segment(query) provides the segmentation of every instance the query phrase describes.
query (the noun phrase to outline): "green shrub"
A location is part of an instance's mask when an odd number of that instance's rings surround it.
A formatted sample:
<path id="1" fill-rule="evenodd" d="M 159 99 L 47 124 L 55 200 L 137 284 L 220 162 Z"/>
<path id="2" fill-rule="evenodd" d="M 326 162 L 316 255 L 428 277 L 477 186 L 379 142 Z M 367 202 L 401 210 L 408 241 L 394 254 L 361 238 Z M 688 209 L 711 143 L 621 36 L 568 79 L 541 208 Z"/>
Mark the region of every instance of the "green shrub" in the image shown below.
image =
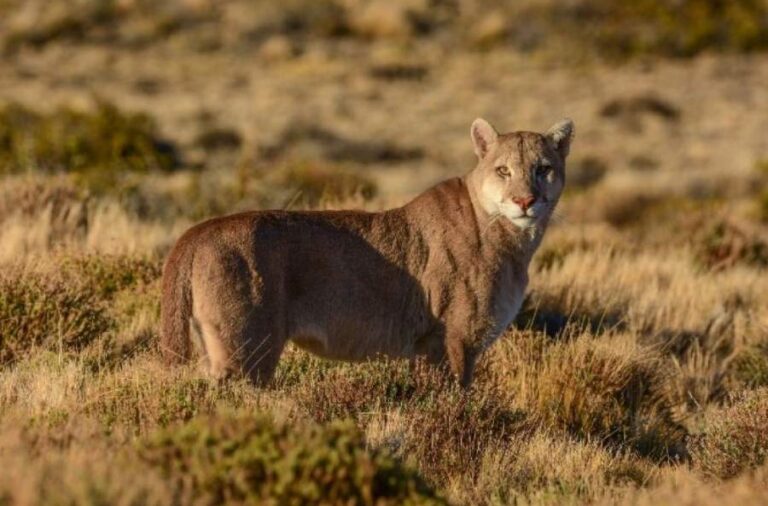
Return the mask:
<path id="1" fill-rule="evenodd" d="M 706 421 L 704 434 L 696 439 L 691 446 L 691 452 L 695 465 L 706 474 L 724 479 L 731 478 L 745 470 L 758 467 L 765 463 L 768 456 L 768 389 L 762 388 L 757 390 L 747 392 L 731 406 L 718 410 L 710 415 Z"/>
<path id="2" fill-rule="evenodd" d="M 55 351 L 68 351 L 81 349 L 113 326 L 113 321 L 108 317 L 106 305 L 95 293 L 79 282 L 59 276 L 45 277 L 39 274 L 5 273 L 0 276 L 0 364 L 14 361 L 26 352 L 40 346 Z"/>
<path id="3" fill-rule="evenodd" d="M 63 107 L 49 114 L 38 113 L 17 104 L 6 105 L 0 112 L 0 173 L 21 173 L 35 170 L 50 173 L 71 173 L 76 175 L 79 182 L 92 189 L 104 191 L 113 188 L 122 173 L 133 172 L 167 171 L 176 167 L 179 161 L 173 146 L 159 138 L 155 123 L 149 116 L 139 113 L 133 114 L 123 113 L 113 105 L 105 102 L 99 102 L 93 112 L 83 112 Z"/>
<path id="4" fill-rule="evenodd" d="M 127 256 L 87 255 L 59 258 L 56 270 L 49 272 L 26 272 L 13 269 L 0 276 L 0 364 L 15 361 L 25 352 L 38 347 L 61 352 L 81 350 L 106 332 L 115 328 L 119 317 L 112 309 L 113 297 L 126 289 L 146 286 L 160 277 L 160 263 L 152 260 Z"/>
<path id="5" fill-rule="evenodd" d="M 160 260 L 122 255 L 92 255 L 66 257 L 61 262 L 60 266 L 63 272 L 76 279 L 84 279 L 92 290 L 101 298 L 110 298 L 118 292 L 127 288 L 148 284 L 160 278 L 162 269 Z"/>
<path id="6" fill-rule="evenodd" d="M 333 422 L 327 425 L 292 427 L 282 423 L 276 423 L 266 416 L 239 415 L 195 419 L 184 425 L 159 432 L 142 443 L 139 451 L 144 460 L 158 467 L 183 490 L 190 492 L 197 498 L 213 503 L 232 502 L 247 504 L 444 504 L 413 471 L 403 467 L 384 452 L 366 450 L 362 434 L 350 423 Z"/>

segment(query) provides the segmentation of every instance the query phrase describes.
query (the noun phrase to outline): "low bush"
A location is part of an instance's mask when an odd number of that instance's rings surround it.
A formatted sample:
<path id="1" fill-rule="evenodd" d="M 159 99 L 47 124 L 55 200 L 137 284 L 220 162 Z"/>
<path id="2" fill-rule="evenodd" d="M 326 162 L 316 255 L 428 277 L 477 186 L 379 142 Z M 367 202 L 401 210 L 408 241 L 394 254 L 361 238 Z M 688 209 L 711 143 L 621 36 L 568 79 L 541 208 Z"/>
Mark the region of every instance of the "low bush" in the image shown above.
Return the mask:
<path id="1" fill-rule="evenodd" d="M 509 443 L 515 436 L 532 433 L 533 421 L 523 411 L 509 407 L 500 396 L 490 391 L 484 391 L 479 388 L 471 392 L 462 390 L 454 383 L 434 392 L 422 400 L 405 408 L 409 424 L 399 453 L 412 460 L 431 482 L 445 486 L 458 469 L 463 469 L 466 476 L 477 476 L 486 453 Z"/>
<path id="2" fill-rule="evenodd" d="M 73 278 L 85 280 L 91 289 L 101 298 L 110 298 L 118 292 L 127 288 L 148 284 L 160 278 L 162 267 L 159 260 L 145 257 L 136 257 L 124 255 L 93 255 L 73 256 L 63 258 L 60 264 L 60 268 L 65 274 Z"/>
<path id="3" fill-rule="evenodd" d="M 186 494 L 209 503 L 234 502 L 248 504 L 444 504 L 414 471 L 401 465 L 385 452 L 367 450 L 361 433 L 350 423 L 336 422 L 322 426 L 311 425 L 295 427 L 275 422 L 266 416 L 229 415 L 194 420 L 184 425 L 159 432 L 142 443 L 139 450 L 143 460 L 160 468 Z"/>
<path id="4" fill-rule="evenodd" d="M 114 329 L 120 315 L 114 314 L 111 308 L 113 298 L 121 291 L 147 285 L 159 279 L 161 267 L 158 261 L 127 256 L 87 255 L 83 256 L 65 256 L 58 258 L 55 269 L 34 271 L 30 270 L 12 269 L 0 275 L 0 364 L 14 361 L 30 350 L 40 347 L 54 351 L 61 352 L 81 350 L 108 331 Z"/>
<path id="5" fill-rule="evenodd" d="M 95 110 L 88 113 L 67 108 L 61 108 L 48 114 L 39 113 L 18 104 L 9 104 L 0 110 L 0 168 L 6 173 L 22 173 L 32 171 L 41 171 L 47 173 L 72 173 L 80 183 L 95 191 L 104 191 L 113 188 L 123 173 L 132 172 L 168 171 L 177 166 L 179 161 L 175 148 L 169 143 L 159 137 L 156 125 L 150 116 L 139 113 L 124 113 L 110 103 L 98 102 Z"/>
<path id="6" fill-rule="evenodd" d="M 695 439 L 691 447 L 691 455 L 696 466 L 705 474 L 725 479 L 734 477 L 743 471 L 763 465 L 768 457 L 768 389 L 762 388 L 757 390 L 745 392 L 733 405 L 711 412 L 706 420 L 704 433 Z"/>
<path id="7" fill-rule="evenodd" d="M 164 375 L 162 371 L 153 370 L 148 378 L 116 376 L 113 381 L 101 385 L 102 391 L 96 391 L 94 397 L 99 401 L 88 403 L 84 408 L 85 413 L 97 419 L 102 428 L 108 431 L 119 428 L 128 428 L 131 432 L 144 433 L 155 429 L 190 420 L 196 416 L 213 414 L 221 403 L 234 408 L 242 407 L 247 400 L 250 386 L 238 383 L 219 385 L 206 379 L 180 375 Z"/>
<path id="8" fill-rule="evenodd" d="M 113 321 L 109 318 L 104 301 L 80 282 L 58 276 L 45 277 L 39 274 L 13 272 L 0 274 L 0 360 L 1 364 L 15 361 L 28 351 L 37 347 L 63 352 L 81 349 L 113 326 Z"/>
<path id="9" fill-rule="evenodd" d="M 382 406 L 395 401 L 404 401 L 408 396 L 413 394 L 414 385 L 405 365 L 391 362 L 370 362 L 363 364 L 337 364 L 310 357 L 305 352 L 298 352 L 287 360 L 282 360 L 277 375 L 277 382 L 284 388 L 290 388 L 299 407 L 315 420 L 323 422 L 339 418 L 359 418 L 362 414 L 377 410 Z"/>

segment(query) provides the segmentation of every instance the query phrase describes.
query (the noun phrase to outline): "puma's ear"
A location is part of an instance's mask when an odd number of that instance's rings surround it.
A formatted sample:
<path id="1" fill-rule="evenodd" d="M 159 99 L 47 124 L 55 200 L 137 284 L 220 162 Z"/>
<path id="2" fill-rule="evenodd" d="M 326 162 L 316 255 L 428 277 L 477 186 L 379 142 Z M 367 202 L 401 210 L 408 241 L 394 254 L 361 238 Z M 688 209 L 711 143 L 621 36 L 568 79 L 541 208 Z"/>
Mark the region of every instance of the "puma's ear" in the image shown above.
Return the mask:
<path id="1" fill-rule="evenodd" d="M 574 134 L 574 122 L 570 119 L 563 119 L 554 125 L 546 132 L 545 137 L 549 139 L 553 144 L 555 148 L 559 153 L 563 160 L 567 157 L 572 139 Z"/>
<path id="2" fill-rule="evenodd" d="M 483 119 L 479 118 L 472 123 L 471 130 L 471 135 L 474 147 L 474 150 L 478 158 L 483 158 L 487 153 L 491 145 L 497 141 L 498 134 L 492 125 Z"/>

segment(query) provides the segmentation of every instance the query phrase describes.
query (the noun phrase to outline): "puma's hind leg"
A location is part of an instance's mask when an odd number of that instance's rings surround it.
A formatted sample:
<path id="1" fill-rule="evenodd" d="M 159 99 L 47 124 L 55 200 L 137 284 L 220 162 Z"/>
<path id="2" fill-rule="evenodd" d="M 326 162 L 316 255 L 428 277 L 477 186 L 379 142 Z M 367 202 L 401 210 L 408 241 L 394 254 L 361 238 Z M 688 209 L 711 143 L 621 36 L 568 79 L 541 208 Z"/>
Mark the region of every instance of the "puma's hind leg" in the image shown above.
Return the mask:
<path id="1" fill-rule="evenodd" d="M 286 342 L 271 325 L 264 311 L 257 307 L 237 308 L 224 304 L 216 304 L 200 311 L 197 316 L 204 346 L 209 375 L 216 379 L 224 379 L 233 375 L 247 377 L 256 385 L 263 386 L 271 380 Z"/>
<path id="2" fill-rule="evenodd" d="M 199 263 L 192 281 L 193 320 L 201 335 L 208 371 L 213 378 L 222 379 L 235 375 L 249 377 L 256 385 L 262 385 L 271 380 L 284 345 L 284 335 L 274 322 L 280 321 L 273 309 L 264 303 L 262 294 L 254 292 L 252 274 L 240 255 L 222 255 L 214 251 L 200 251 L 198 255 Z"/>

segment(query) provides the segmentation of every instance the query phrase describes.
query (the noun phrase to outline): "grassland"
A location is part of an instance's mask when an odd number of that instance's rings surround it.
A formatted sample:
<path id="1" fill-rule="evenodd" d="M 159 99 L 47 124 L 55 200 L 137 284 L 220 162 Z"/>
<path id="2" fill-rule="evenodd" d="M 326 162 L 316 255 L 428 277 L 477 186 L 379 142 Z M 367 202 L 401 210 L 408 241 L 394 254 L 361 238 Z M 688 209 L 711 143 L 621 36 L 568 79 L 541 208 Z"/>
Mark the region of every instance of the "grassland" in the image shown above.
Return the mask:
<path id="1" fill-rule="evenodd" d="M 620 8 L 609 2 L 569 2 L 561 10 L 546 0 L 519 2 L 287 2 L 108 1 L 0 0 L 0 458 L 0 504 L 446 504 L 764 504 L 768 485 L 768 143 L 768 107 L 765 2 L 636 2 Z M 358 364 L 329 363 L 289 347 L 272 386 L 259 390 L 237 380 L 221 384 L 208 381 L 195 364 L 170 370 L 162 365 L 157 352 L 160 272 L 164 255 L 184 228 L 206 217 L 251 208 L 385 208 L 401 204 L 439 179 L 464 173 L 474 164 L 467 126 L 480 115 L 503 129 L 543 129 L 564 115 L 573 116 L 578 129 L 568 169 L 568 188 L 557 219 L 532 263 L 530 292 L 516 324 L 483 356 L 475 385 L 466 392 L 425 366 L 383 361 Z"/>

